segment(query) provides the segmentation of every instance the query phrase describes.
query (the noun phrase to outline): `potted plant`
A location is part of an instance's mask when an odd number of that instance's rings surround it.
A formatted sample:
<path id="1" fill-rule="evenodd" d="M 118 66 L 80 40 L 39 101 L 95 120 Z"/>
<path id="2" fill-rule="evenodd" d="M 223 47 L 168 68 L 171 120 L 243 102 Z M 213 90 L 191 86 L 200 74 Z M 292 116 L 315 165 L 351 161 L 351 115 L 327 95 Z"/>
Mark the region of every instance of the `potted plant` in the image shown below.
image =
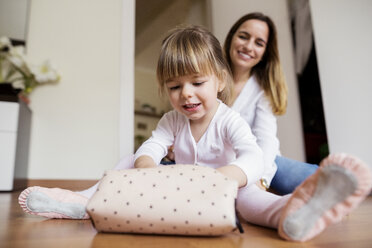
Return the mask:
<path id="1" fill-rule="evenodd" d="M 9 38 L 5 37 L 0 37 L 0 90 L 2 89 L 8 91 L 12 88 L 14 93 L 18 94 L 19 97 L 27 102 L 29 94 L 38 86 L 50 83 L 56 83 L 60 80 L 60 76 L 48 61 L 46 61 L 39 65 L 35 65 L 29 62 L 24 53 L 24 46 L 13 46 Z"/>

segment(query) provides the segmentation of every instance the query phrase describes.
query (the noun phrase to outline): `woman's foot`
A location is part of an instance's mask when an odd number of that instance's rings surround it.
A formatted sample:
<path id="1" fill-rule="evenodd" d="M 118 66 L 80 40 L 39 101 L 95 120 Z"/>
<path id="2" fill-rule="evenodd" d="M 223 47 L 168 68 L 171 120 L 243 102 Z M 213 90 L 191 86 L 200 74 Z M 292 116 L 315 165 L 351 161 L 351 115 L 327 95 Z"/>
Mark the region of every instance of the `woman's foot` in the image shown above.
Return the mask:
<path id="1" fill-rule="evenodd" d="M 371 169 L 363 162 L 359 159 L 346 154 L 335 154 L 329 156 L 322 161 L 318 170 L 301 184 L 294 192 L 282 212 L 279 224 L 278 232 L 281 237 L 288 240 L 304 242 L 314 237 L 323 231 L 328 225 L 339 222 L 346 215 L 359 205 L 371 191 L 372 183 L 372 178 Z"/>
<path id="2" fill-rule="evenodd" d="M 24 190 L 20 195 L 18 199 L 20 205 L 22 209 L 26 212 L 30 214 L 37 215 L 49 218 L 78 219 L 89 219 L 89 215 L 87 214 L 85 210 L 88 199 L 85 197 L 75 192 L 58 188 L 47 188 L 35 186 L 36 187 L 30 187 Z"/>

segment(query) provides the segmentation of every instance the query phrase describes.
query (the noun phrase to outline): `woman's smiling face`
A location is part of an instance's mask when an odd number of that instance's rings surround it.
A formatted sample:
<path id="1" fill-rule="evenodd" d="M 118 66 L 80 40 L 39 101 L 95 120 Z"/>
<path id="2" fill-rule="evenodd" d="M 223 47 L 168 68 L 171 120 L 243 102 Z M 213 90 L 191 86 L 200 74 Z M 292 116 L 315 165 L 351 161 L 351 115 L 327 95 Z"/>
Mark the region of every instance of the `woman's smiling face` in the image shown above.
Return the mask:
<path id="1" fill-rule="evenodd" d="M 259 63 L 263 56 L 266 50 L 267 43 L 269 35 L 269 29 L 268 25 L 264 22 L 260 20 L 255 19 L 251 19 L 246 21 L 241 25 L 233 36 L 230 48 L 230 55 L 233 67 L 233 71 L 238 70 L 247 70 L 249 73 L 253 67 Z"/>

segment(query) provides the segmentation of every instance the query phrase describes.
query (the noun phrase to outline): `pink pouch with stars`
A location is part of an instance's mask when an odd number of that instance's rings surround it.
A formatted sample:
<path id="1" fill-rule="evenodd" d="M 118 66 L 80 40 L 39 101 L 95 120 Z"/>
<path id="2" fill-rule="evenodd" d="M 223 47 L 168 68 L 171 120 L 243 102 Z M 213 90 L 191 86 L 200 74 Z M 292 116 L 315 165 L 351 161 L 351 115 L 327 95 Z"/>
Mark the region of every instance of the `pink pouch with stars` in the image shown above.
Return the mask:
<path id="1" fill-rule="evenodd" d="M 235 212 L 235 200 L 237 196 L 238 187 L 237 182 L 229 179 L 219 172 L 212 168 L 192 165 L 173 165 L 169 166 L 161 166 L 154 168 L 118 170 L 108 170 L 101 180 L 97 191 L 88 202 L 87 211 L 90 216 L 95 227 L 98 231 L 105 232 L 158 234 L 191 235 L 207 235 L 216 236 L 230 232 L 238 228 L 242 232 L 240 225 Z"/>

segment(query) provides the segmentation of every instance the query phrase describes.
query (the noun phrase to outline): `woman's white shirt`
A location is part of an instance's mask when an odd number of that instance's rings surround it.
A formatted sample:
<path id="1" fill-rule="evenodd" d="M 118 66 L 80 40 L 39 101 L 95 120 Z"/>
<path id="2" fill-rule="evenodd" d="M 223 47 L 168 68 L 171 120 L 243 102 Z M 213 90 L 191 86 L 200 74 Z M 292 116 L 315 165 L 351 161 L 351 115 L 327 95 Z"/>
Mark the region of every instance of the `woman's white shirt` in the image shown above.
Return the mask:
<path id="1" fill-rule="evenodd" d="M 277 167 L 275 163 L 275 157 L 280 154 L 279 147 L 279 141 L 277 137 L 277 125 L 276 118 L 272 111 L 269 100 L 266 96 L 263 90 L 258 83 L 255 77 L 251 76 L 236 99 L 232 107 L 233 110 L 237 111 L 250 126 L 253 134 L 256 136 L 258 144 L 263 151 L 264 155 L 264 174 L 263 178 L 270 184 L 272 179 L 276 173 Z"/>

